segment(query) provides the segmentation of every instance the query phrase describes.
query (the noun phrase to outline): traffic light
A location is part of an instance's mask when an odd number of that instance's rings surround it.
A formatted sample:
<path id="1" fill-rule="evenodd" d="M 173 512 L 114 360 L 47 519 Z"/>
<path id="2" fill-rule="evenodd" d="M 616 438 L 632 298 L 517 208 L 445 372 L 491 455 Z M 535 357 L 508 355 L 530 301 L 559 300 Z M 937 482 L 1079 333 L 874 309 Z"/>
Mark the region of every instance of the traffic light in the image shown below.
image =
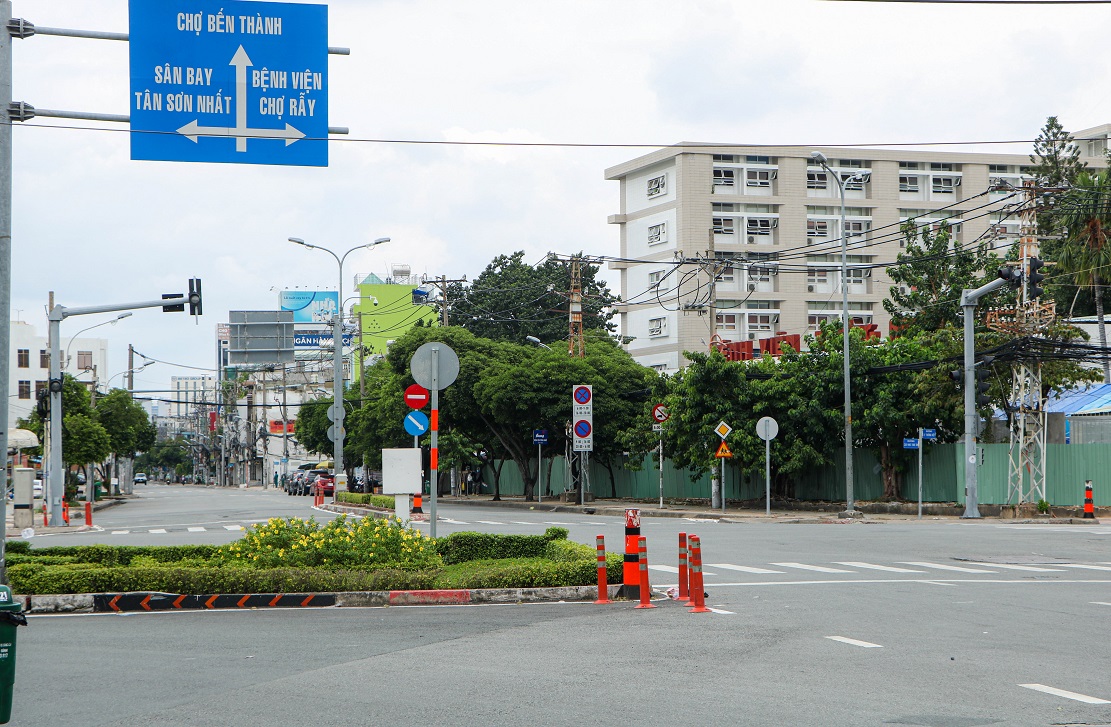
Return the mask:
<path id="1" fill-rule="evenodd" d="M 64 383 L 62 378 L 53 378 L 49 380 L 48 387 L 50 392 L 55 393 L 61 393 L 64 387 Z"/>
<path id="2" fill-rule="evenodd" d="M 1028 262 L 1029 270 L 1027 277 L 1027 300 L 1033 300 L 1040 297 L 1044 291 L 1038 284 L 1045 279 L 1046 275 L 1038 271 L 1045 266 L 1045 262 L 1036 257 L 1031 257 Z"/>
<path id="3" fill-rule="evenodd" d="M 39 394 L 36 407 L 39 417 L 44 420 L 49 416 L 50 402 L 50 398 L 47 391 L 43 391 Z"/>
<path id="4" fill-rule="evenodd" d="M 202 315 L 201 279 L 197 278 L 189 280 L 189 292 L 188 296 L 189 306 L 189 315 L 198 316 Z"/>
<path id="5" fill-rule="evenodd" d="M 1021 270 L 1005 266 L 998 268 L 998 277 L 1003 280 L 1007 281 L 1013 288 L 1017 288 L 1021 285 L 1022 272 Z"/>
<path id="6" fill-rule="evenodd" d="M 991 357 L 985 357 L 980 366 L 975 369 L 976 385 L 976 405 L 978 408 L 987 406 L 990 402 L 990 397 L 986 394 L 990 388 L 990 383 L 986 380 L 990 374 L 990 370 L 986 367 L 992 362 L 987 358 Z"/>
<path id="7" fill-rule="evenodd" d="M 963 369 L 958 369 L 949 372 L 949 376 L 958 386 L 962 384 L 964 375 Z"/>

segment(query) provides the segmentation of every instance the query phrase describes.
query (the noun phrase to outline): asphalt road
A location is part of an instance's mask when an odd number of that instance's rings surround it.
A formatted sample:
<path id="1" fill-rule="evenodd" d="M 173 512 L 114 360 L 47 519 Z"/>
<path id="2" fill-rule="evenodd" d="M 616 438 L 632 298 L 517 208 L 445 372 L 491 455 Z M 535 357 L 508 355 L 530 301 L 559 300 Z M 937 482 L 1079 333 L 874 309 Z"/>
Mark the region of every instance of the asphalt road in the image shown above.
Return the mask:
<path id="1" fill-rule="evenodd" d="M 674 583 L 677 533 L 697 532 L 703 540 L 711 614 L 692 614 L 675 602 L 661 601 L 657 609 L 579 604 L 181 613 L 34 617 L 20 634 L 14 725 L 270 725 L 311 721 L 316 725 L 416 724 L 474 725 L 655 723 L 773 725 L 1111 725 L 1111 667 L 1106 626 L 1111 615 L 1111 526 L 1016 525 L 998 521 L 911 520 L 842 524 L 722 523 L 646 518 L 653 584 Z M 41 538 L 34 542 L 226 542 L 239 534 L 223 528 L 273 516 L 311 514 L 311 500 L 270 493 L 151 486 L 139 500 L 97 514 L 104 532 Z M 445 504 L 439 534 L 459 529 L 536 533 L 562 522 L 580 542 L 604 533 L 611 549 L 621 547 L 620 518 Z"/>

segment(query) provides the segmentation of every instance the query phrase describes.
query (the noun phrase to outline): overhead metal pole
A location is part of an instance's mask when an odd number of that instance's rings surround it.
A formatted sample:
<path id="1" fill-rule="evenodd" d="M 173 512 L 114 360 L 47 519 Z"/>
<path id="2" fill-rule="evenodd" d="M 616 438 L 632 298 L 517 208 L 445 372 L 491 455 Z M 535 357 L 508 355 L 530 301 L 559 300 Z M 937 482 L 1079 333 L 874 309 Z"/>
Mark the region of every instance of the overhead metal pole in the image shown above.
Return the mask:
<path id="1" fill-rule="evenodd" d="M 9 418 L 8 412 L 10 349 L 11 226 L 12 198 L 12 122 L 8 112 L 12 99 L 12 36 L 6 29 L 12 16 L 12 6 L 10 0 L 0 0 L 0 68 L 0 112 L 4 113 L 0 121 L 0 315 L 0 373 L 0 401 L 4 402 L 0 416 L 0 447 L 4 460 L 4 489 L 0 501 L 0 523 L 6 523 L 7 489 L 7 461 Z M 0 536 L 0 582 L 7 584 L 5 548 L 5 538 Z"/>

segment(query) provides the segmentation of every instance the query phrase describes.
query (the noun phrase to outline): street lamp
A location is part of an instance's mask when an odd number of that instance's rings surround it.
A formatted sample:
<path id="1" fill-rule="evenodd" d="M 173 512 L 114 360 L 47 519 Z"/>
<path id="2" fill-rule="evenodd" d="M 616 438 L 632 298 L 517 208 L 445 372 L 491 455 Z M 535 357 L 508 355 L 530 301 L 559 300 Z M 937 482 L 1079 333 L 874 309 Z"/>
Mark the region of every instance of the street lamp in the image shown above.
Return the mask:
<path id="1" fill-rule="evenodd" d="M 289 237 L 289 241 L 307 248 L 325 251 L 336 260 L 339 274 L 338 300 L 339 302 L 333 323 L 334 370 L 333 375 L 334 380 L 333 393 L 334 399 L 333 410 L 336 414 L 333 428 L 334 436 L 333 470 L 335 475 L 333 502 L 337 502 L 341 484 L 345 483 L 345 476 L 341 478 L 343 467 L 343 345 L 343 263 L 349 254 L 358 250 L 368 249 L 390 241 L 389 237 L 379 238 L 369 243 L 351 248 L 341 256 L 328 249 L 310 244 L 299 238 Z"/>
<path id="2" fill-rule="evenodd" d="M 842 295 L 843 362 L 844 413 L 845 463 L 846 489 L 846 511 L 850 514 L 854 513 L 853 478 L 853 451 L 850 378 L 850 324 L 848 304 L 847 269 L 847 243 L 845 185 L 857 180 L 863 180 L 866 172 L 858 172 L 843 181 L 841 175 L 830 168 L 827 158 L 821 152 L 813 151 L 810 156 L 818 164 L 832 177 L 837 184 L 840 196 L 841 279 Z"/>
<path id="3" fill-rule="evenodd" d="M 544 349 L 548 350 L 552 350 L 549 346 L 543 343 L 536 337 L 531 335 L 525 336 L 525 340 Z"/>
<path id="4" fill-rule="evenodd" d="M 81 334 L 94 328 L 109 324 L 114 325 L 121 320 L 133 315 L 132 311 L 128 311 L 120 314 L 116 317 L 93 325 L 81 330 L 71 338 L 70 342 L 67 346 L 65 359 L 61 363 L 63 369 L 68 369 L 68 365 L 70 361 L 70 349 L 75 341 Z"/>

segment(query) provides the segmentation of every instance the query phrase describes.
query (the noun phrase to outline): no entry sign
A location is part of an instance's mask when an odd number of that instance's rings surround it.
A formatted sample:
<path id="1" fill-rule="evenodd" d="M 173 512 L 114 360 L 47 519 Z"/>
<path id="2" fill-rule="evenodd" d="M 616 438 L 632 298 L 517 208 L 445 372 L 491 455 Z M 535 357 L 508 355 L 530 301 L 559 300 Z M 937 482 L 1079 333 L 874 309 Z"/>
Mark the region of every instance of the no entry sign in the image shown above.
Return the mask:
<path id="1" fill-rule="evenodd" d="M 412 384 L 405 391 L 404 398 L 405 402 L 410 408 L 417 409 L 421 409 L 429 403 L 430 399 L 430 392 L 426 389 L 418 384 Z"/>

